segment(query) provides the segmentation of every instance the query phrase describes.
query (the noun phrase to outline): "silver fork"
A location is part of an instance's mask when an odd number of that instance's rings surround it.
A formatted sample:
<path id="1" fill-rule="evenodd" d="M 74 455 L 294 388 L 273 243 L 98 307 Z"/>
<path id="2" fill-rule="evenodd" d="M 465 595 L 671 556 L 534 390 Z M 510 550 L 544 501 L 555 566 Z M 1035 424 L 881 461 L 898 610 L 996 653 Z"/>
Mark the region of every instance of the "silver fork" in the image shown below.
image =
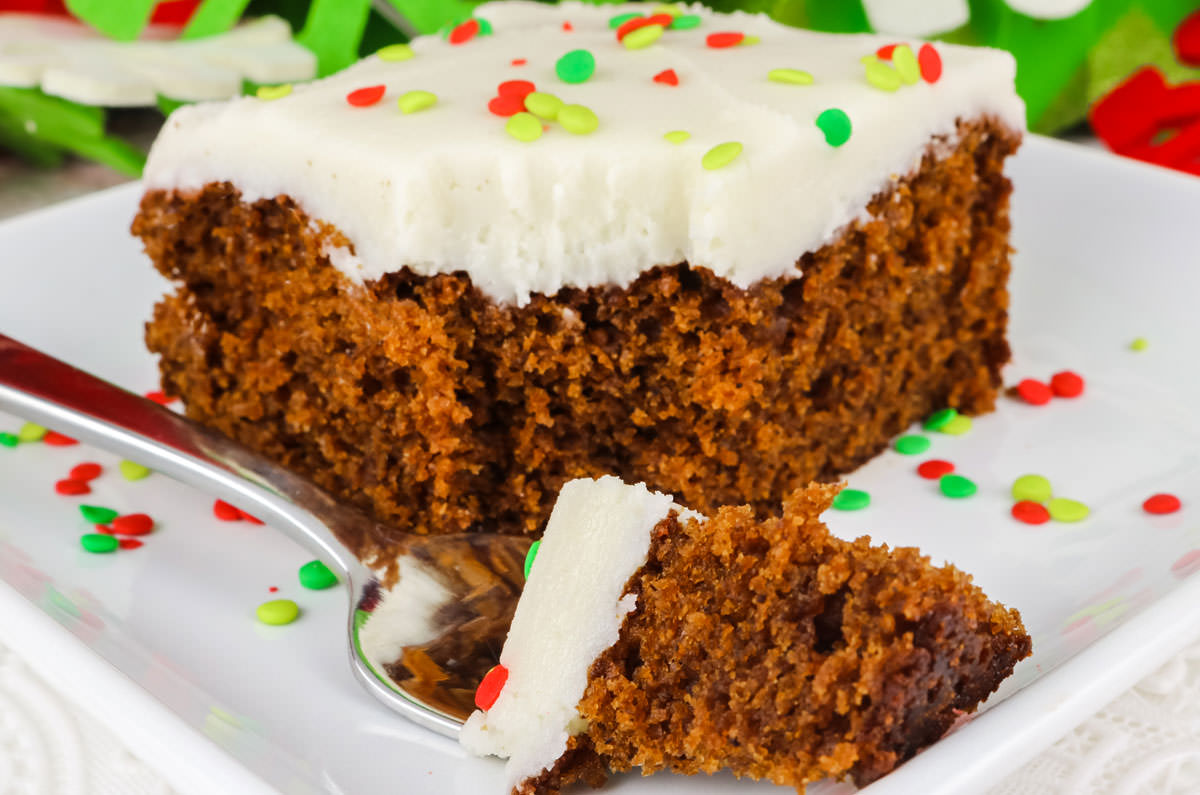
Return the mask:
<path id="1" fill-rule="evenodd" d="M 472 691 L 501 648 L 523 580 L 523 562 L 531 542 L 527 539 L 487 534 L 419 536 L 382 525 L 325 493 L 312 483 L 213 430 L 0 334 L 0 409 L 106 449 L 226 501 L 281 530 L 336 572 L 349 592 L 348 645 L 352 674 L 369 693 L 403 716 L 442 735 L 455 737 L 472 708 Z M 435 614 L 428 640 L 406 646 L 401 657 L 381 673 L 362 655 L 358 630 L 380 599 L 380 581 L 347 549 L 379 549 L 395 555 L 390 570 L 405 556 L 436 578 L 448 595 Z"/>

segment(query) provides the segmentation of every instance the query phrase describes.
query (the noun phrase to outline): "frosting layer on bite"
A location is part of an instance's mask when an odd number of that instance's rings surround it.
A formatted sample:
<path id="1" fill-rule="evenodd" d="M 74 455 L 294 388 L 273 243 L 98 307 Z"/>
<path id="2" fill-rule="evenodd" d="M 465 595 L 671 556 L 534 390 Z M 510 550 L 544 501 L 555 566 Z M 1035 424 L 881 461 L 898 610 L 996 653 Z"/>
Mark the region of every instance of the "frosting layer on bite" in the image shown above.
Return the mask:
<path id="1" fill-rule="evenodd" d="M 182 108 L 172 115 L 151 153 L 145 176 L 148 188 L 191 190 L 213 182 L 231 182 L 247 201 L 287 194 L 311 216 L 338 227 L 353 244 L 334 264 L 353 279 L 374 279 L 407 266 L 420 275 L 463 271 L 493 300 L 521 304 L 533 293 L 551 294 L 565 286 L 626 285 L 649 267 L 688 261 L 745 288 L 762 279 L 795 274 L 798 257 L 830 241 L 839 229 L 859 216 L 872 196 L 915 167 L 933 136 L 952 136 L 956 120 L 991 114 L 1015 129 L 1023 128 L 1023 107 L 1013 88 L 1015 64 L 1006 52 L 937 44 L 943 70 L 935 83 L 920 80 L 889 92 L 868 84 L 861 59 L 894 40 L 878 36 L 821 34 L 789 28 L 757 15 L 720 15 L 691 7 L 701 24 L 686 30 L 667 29 L 652 45 L 630 50 L 608 23 L 618 13 L 652 13 L 649 4 L 595 7 L 572 2 L 553 6 L 514 1 L 480 6 L 475 13 L 495 31 L 456 45 L 438 36 L 417 38 L 407 61 L 372 58 L 272 102 L 254 98 Z M 589 134 L 573 134 L 551 119 L 537 141 L 519 141 L 504 130 L 508 120 L 489 111 L 488 104 L 506 80 L 531 80 L 539 90 L 594 111 L 599 125 Z M 568 83 L 557 77 L 556 64 L 564 54 L 581 49 L 593 54 L 596 71 L 583 83 Z M 815 121 L 828 109 L 843 110 L 853 127 L 848 142 L 833 147 Z M 742 144 L 740 155 L 713 171 L 700 165 L 706 152 L 727 141 Z M 437 94 L 437 104 L 410 114 L 398 109 L 398 98 L 413 89 Z M 374 106 L 355 107 L 346 100 L 350 91 L 382 85 L 387 93 Z M 780 68 L 803 70 L 814 78 L 809 86 L 771 81 L 767 73 Z M 757 43 L 710 47 L 710 34 L 739 32 Z M 671 130 L 691 134 L 680 144 L 663 138 Z M 671 69 L 678 85 L 653 79 Z"/>
<path id="2" fill-rule="evenodd" d="M 476 711 L 468 720 L 459 737 L 463 745 L 475 754 L 507 757 L 506 774 L 510 788 L 550 767 L 567 749 L 568 737 L 587 729 L 576 708 L 584 693 L 591 665 L 602 652 L 617 641 L 623 619 L 636 605 L 636 596 L 622 596 L 627 582 L 646 561 L 653 527 L 676 507 L 670 496 L 650 491 L 642 484 L 631 486 L 610 475 L 596 480 L 578 479 L 566 483 L 560 492 L 516 610 L 499 662 L 508 670 L 508 679 L 494 704 L 486 712 Z M 586 560 L 592 565 L 580 567 L 578 561 Z"/>

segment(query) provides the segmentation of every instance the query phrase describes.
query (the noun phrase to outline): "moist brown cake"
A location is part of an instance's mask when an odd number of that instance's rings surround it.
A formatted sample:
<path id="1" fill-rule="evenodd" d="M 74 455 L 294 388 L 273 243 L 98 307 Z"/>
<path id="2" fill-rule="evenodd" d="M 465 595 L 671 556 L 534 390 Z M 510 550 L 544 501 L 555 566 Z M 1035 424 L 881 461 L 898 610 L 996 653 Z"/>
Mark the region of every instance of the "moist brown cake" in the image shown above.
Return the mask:
<path id="1" fill-rule="evenodd" d="M 327 244 L 353 243 L 285 197 L 246 203 L 230 183 L 213 183 L 196 192 L 149 191 L 132 226 L 157 268 L 179 286 L 156 307 L 145 339 L 159 359 L 164 391 L 185 401 L 187 413 L 316 481 L 328 491 L 403 529 L 427 534 L 472 530 L 535 534 L 543 526 L 560 486 L 569 479 L 610 473 L 670 493 L 702 512 L 733 502 L 765 513 L 793 488 L 848 472 L 883 449 L 891 437 L 935 409 L 950 406 L 971 415 L 991 409 L 1009 351 L 1006 341 L 1009 183 L 1001 169 L 1020 137 L 1000 121 L 985 117 L 961 121 L 952 140 L 933 139 L 919 167 L 870 201 L 869 218 L 848 226 L 832 243 L 799 258 L 802 277 L 763 280 L 743 290 L 694 263 L 671 263 L 649 270 L 627 287 L 566 288 L 519 306 L 495 303 L 475 288 L 463 272 L 421 277 L 396 262 L 396 273 L 360 286 L 351 282 L 321 253 Z"/>
<path id="2" fill-rule="evenodd" d="M 825 778 L 847 779 L 861 786 L 876 780 L 942 736 L 960 713 L 973 711 L 1032 649 L 1017 612 L 990 601 L 966 574 L 950 566 L 936 567 L 916 549 L 872 545 L 868 536 L 849 542 L 831 536 L 817 516 L 828 508 L 839 486 L 814 485 L 791 494 L 779 516 L 760 521 L 751 506 L 721 508 L 709 519 L 683 519 L 673 510 L 651 530 L 647 559 L 624 586 L 638 601 L 622 623 L 618 640 L 593 661 L 578 712 L 587 722 L 587 730 L 572 737 L 559 760 L 540 774 L 518 783 L 515 793 L 547 795 L 578 779 L 598 786 L 609 770 L 672 771 L 689 774 L 730 769 L 734 774 L 796 787 Z"/>

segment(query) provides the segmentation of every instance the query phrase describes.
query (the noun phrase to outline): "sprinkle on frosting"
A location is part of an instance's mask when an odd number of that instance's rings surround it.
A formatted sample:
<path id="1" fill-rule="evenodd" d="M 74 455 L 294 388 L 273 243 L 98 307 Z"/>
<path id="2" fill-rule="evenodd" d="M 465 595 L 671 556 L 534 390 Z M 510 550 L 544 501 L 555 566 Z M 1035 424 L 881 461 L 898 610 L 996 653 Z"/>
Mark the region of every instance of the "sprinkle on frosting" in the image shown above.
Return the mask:
<path id="1" fill-rule="evenodd" d="M 815 123 L 824 135 L 827 143 L 833 147 L 840 147 L 850 140 L 852 128 L 851 122 L 847 114 L 839 108 L 832 108 L 822 111 L 817 117 Z"/>
<path id="2" fill-rule="evenodd" d="M 117 550 L 119 546 L 119 541 L 115 537 L 97 533 L 85 534 L 80 537 L 80 544 L 85 551 L 95 554 L 104 554 L 111 553 Z"/>
<path id="3" fill-rule="evenodd" d="M 526 80 L 510 80 L 502 82 L 498 85 L 497 90 L 498 95 L 503 96 L 515 96 L 523 100 L 527 96 L 536 90 L 536 86 L 533 82 Z"/>
<path id="4" fill-rule="evenodd" d="M 940 432 L 948 435 L 957 436 L 963 435 L 970 431 L 973 425 L 973 421 L 970 417 L 963 415 L 956 415 L 940 428 Z"/>
<path id="5" fill-rule="evenodd" d="M 609 18 L 608 25 L 610 29 L 618 29 L 631 20 L 640 18 L 643 16 L 636 12 L 629 12 L 621 14 Z"/>
<path id="6" fill-rule="evenodd" d="M 541 540 L 538 540 L 533 542 L 528 551 L 524 561 L 523 570 L 524 577 L 528 579 L 531 569 L 541 544 Z"/>
<path id="7" fill-rule="evenodd" d="M 670 4 L 657 4 L 652 10 L 652 14 L 667 14 L 673 17 L 677 17 L 683 15 L 683 11 L 679 6 Z"/>
<path id="8" fill-rule="evenodd" d="M 671 29 L 676 30 L 685 30 L 697 28 L 702 24 L 702 19 L 699 15 L 691 14 L 682 14 L 674 18 L 670 25 Z"/>
<path id="9" fill-rule="evenodd" d="M 743 146 L 739 141 L 721 143 L 713 147 L 702 157 L 701 164 L 703 168 L 710 171 L 723 168 L 733 162 L 743 151 Z"/>
<path id="10" fill-rule="evenodd" d="M 576 104 L 563 105 L 557 115 L 557 120 L 564 130 L 575 135 L 582 135 L 594 132 L 599 124 L 598 118 L 594 112 L 585 106 Z"/>
<path id="11" fill-rule="evenodd" d="M 92 524 L 107 524 L 117 517 L 119 513 L 113 509 L 102 506 L 87 505 L 85 504 L 79 506 L 80 513 L 86 521 Z"/>
<path id="12" fill-rule="evenodd" d="M 292 93 L 292 84 L 284 84 L 259 86 L 256 90 L 256 97 L 261 100 L 268 101 L 276 100 L 284 98 Z"/>
<path id="13" fill-rule="evenodd" d="M 927 43 L 922 45 L 918 53 L 918 61 L 922 78 L 928 83 L 936 83 L 941 78 L 943 67 L 943 62 L 937 50 L 933 45 Z"/>
<path id="14" fill-rule="evenodd" d="M 383 97 L 386 91 L 386 86 L 382 85 L 375 85 L 356 89 L 350 92 L 346 96 L 346 100 L 351 106 L 358 107 L 367 107 L 378 103 Z"/>
<path id="15" fill-rule="evenodd" d="M 1017 394 L 1027 403 L 1037 406 L 1041 406 L 1050 402 L 1053 394 L 1050 386 L 1036 379 L 1026 378 L 1019 382 L 1016 388 Z"/>
<path id="16" fill-rule="evenodd" d="M 1148 513 L 1156 515 L 1164 515 L 1173 513 L 1178 511 L 1182 506 L 1181 500 L 1175 495 L 1167 493 L 1159 493 L 1147 498 L 1143 503 L 1143 509 Z"/>
<path id="17" fill-rule="evenodd" d="M 741 44 L 745 38 L 745 34 L 740 32 L 728 31 L 723 32 L 715 32 L 708 35 L 705 40 L 708 47 L 718 49 L 730 48 Z"/>
<path id="18" fill-rule="evenodd" d="M 87 482 L 96 479 L 102 474 L 103 470 L 102 466 L 93 462 L 84 462 L 73 467 L 68 474 L 68 478 Z"/>
<path id="19" fill-rule="evenodd" d="M 563 106 L 563 101 L 553 94 L 535 91 L 525 96 L 525 106 L 529 113 L 541 118 L 552 121 L 556 119 L 560 110 Z"/>
<path id="20" fill-rule="evenodd" d="M 942 494 L 952 499 L 963 499 L 974 495 L 977 491 L 977 486 L 973 481 L 963 476 L 955 474 L 946 474 L 939 479 L 939 488 Z"/>
<path id="21" fill-rule="evenodd" d="M 42 438 L 42 442 L 47 445 L 61 447 L 78 445 L 77 440 L 64 434 L 51 430 L 47 430 Z"/>
<path id="22" fill-rule="evenodd" d="M 523 66 L 527 64 L 527 59 L 523 58 L 515 58 L 510 61 L 511 66 Z"/>
<path id="23" fill-rule="evenodd" d="M 813 77 L 809 72 L 790 68 L 777 68 L 769 71 L 767 76 L 769 81 L 792 85 L 811 85 L 814 81 Z"/>
<path id="24" fill-rule="evenodd" d="M 679 86 L 679 78 L 674 69 L 666 69 L 654 75 L 653 82 L 671 86 Z"/>
<path id="25" fill-rule="evenodd" d="M 912 434 L 899 437 L 894 443 L 894 447 L 896 451 L 904 455 L 919 455 L 925 453 L 931 445 L 929 438 L 919 434 Z"/>
<path id="26" fill-rule="evenodd" d="M 1011 515 L 1017 520 L 1029 525 L 1039 525 L 1050 521 L 1051 517 L 1047 507 L 1037 502 L 1026 500 L 1015 502 L 1011 509 Z"/>
<path id="27" fill-rule="evenodd" d="M 876 50 L 876 56 L 882 60 L 889 61 L 892 59 L 894 51 L 899 45 L 895 43 L 887 44 L 880 47 Z"/>
<path id="28" fill-rule="evenodd" d="M 423 90 L 412 90 L 405 93 L 399 97 L 397 104 L 401 112 L 405 114 L 414 113 L 434 106 L 437 102 L 437 96 L 431 92 Z"/>
<path id="29" fill-rule="evenodd" d="M 565 54 L 557 60 L 555 67 L 556 73 L 561 81 L 571 84 L 577 84 L 585 82 L 592 77 L 596 67 L 595 57 L 591 52 L 585 49 L 576 49 Z"/>
<path id="30" fill-rule="evenodd" d="M 642 49 L 649 46 L 661 38 L 664 31 L 663 25 L 659 24 L 650 24 L 638 28 L 627 34 L 622 41 L 627 50 L 633 50 Z"/>
<path id="31" fill-rule="evenodd" d="M 944 475 L 954 473 L 955 465 L 951 462 L 939 459 L 930 459 L 920 464 L 917 468 L 917 472 L 920 477 L 930 480 L 938 480 Z"/>
<path id="32" fill-rule="evenodd" d="M 1044 503 L 1050 500 L 1052 496 L 1052 487 L 1050 481 L 1043 476 L 1035 474 L 1027 474 L 1017 478 L 1012 485 L 1011 490 L 1012 497 L 1018 501 L 1030 501 L 1038 503 Z"/>
<path id="33" fill-rule="evenodd" d="M 47 428 L 38 424 L 31 422 L 25 422 L 18 430 L 16 436 L 19 441 L 25 443 L 42 442 L 49 432 Z"/>
<path id="34" fill-rule="evenodd" d="M 500 95 L 489 100 L 488 107 L 489 111 L 498 116 L 505 117 L 509 117 L 524 110 L 525 104 L 523 97 L 516 95 Z"/>
<path id="35" fill-rule="evenodd" d="M 388 62 L 399 62 L 406 61 L 412 58 L 414 54 L 412 48 L 407 44 L 401 43 L 384 46 L 375 53 L 382 60 Z"/>
<path id="36" fill-rule="evenodd" d="M 1071 371 L 1060 371 L 1051 377 L 1050 386 L 1055 396 L 1065 398 L 1076 398 L 1084 392 L 1084 381 L 1082 377 Z"/>
<path id="37" fill-rule="evenodd" d="M 1087 518 L 1090 513 L 1088 506 L 1081 502 L 1066 498 L 1056 498 L 1049 501 L 1047 507 L 1052 519 L 1058 522 L 1072 523 L 1081 521 Z"/>
<path id="38" fill-rule="evenodd" d="M 20 441 L 16 434 L 9 432 L 0 432 L 0 445 L 12 448 L 16 447 L 20 442 Z"/>
<path id="39" fill-rule="evenodd" d="M 862 490 L 846 488 L 839 492 L 832 501 L 831 506 L 833 509 L 841 511 L 855 511 L 864 509 L 870 505 L 870 496 L 868 492 Z"/>
<path id="40" fill-rule="evenodd" d="M 905 85 L 914 85 L 921 80 L 921 70 L 916 56 L 908 45 L 898 45 L 893 52 L 892 62 L 900 78 Z"/>
<path id="41" fill-rule="evenodd" d="M 477 19 L 471 18 L 453 28 L 448 35 L 448 40 L 450 44 L 457 45 L 463 44 L 469 41 L 477 35 L 480 31 L 480 24 Z"/>
<path id="42" fill-rule="evenodd" d="M 869 56 L 863 60 L 865 76 L 869 84 L 883 91 L 893 92 L 899 89 L 902 83 L 901 77 L 896 69 L 874 56 Z"/>
<path id="43" fill-rule="evenodd" d="M 925 430 L 938 431 L 942 430 L 944 426 L 959 415 L 956 409 L 947 407 L 936 411 L 925 420 L 923 427 Z"/>
<path id="44" fill-rule="evenodd" d="M 490 709 L 499 697 L 507 681 L 509 673 L 507 667 L 498 664 L 494 666 L 485 674 L 476 691 L 474 699 L 475 704 L 478 708 L 485 711 Z"/>
<path id="45" fill-rule="evenodd" d="M 128 460 L 122 460 L 118 466 L 120 473 L 125 480 L 130 481 L 137 481 L 143 479 L 148 476 L 151 472 L 149 468 L 139 463 Z"/>
<path id="46" fill-rule="evenodd" d="M 674 130 L 664 134 L 664 139 L 673 144 L 680 144 L 690 139 L 692 134 L 684 130 Z"/>
<path id="47" fill-rule="evenodd" d="M 506 132 L 511 136 L 519 141 L 526 142 L 532 142 L 540 138 L 543 132 L 542 124 L 536 116 L 529 112 L 521 112 L 512 116 L 505 125 Z M 529 96 L 536 96 L 536 93 Z M 527 105 L 529 98 L 527 96 Z"/>

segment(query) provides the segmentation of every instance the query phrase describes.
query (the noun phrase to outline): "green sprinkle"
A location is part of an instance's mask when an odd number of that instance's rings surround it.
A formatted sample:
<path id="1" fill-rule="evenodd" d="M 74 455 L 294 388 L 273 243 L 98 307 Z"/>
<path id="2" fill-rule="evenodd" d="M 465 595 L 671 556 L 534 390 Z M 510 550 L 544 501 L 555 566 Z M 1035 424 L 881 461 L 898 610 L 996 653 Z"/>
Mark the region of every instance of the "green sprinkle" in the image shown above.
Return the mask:
<path id="1" fill-rule="evenodd" d="M 854 511 L 866 508 L 870 503 L 870 495 L 865 491 L 854 489 L 844 489 L 835 496 L 831 507 L 836 510 L 843 511 Z"/>
<path id="2" fill-rule="evenodd" d="M 259 86 L 256 91 L 256 97 L 261 100 L 268 101 L 280 99 L 289 95 L 292 91 L 292 84 L 272 85 Z"/>
<path id="3" fill-rule="evenodd" d="M 1132 351 L 1139 352 L 1146 350 L 1149 345 L 1148 340 L 1142 337 L 1138 337 L 1131 341 L 1129 346 Z"/>
<path id="4" fill-rule="evenodd" d="M 777 68 L 769 71 L 767 76 L 770 81 L 792 85 L 811 85 L 814 81 L 813 77 L 810 73 L 800 70 L 788 68 Z"/>
<path id="5" fill-rule="evenodd" d="M 921 78 L 920 66 L 916 57 L 909 45 L 901 45 L 893 49 L 892 63 L 902 82 L 907 85 L 917 84 Z"/>
<path id="6" fill-rule="evenodd" d="M 970 497 L 977 492 L 977 487 L 975 483 L 966 477 L 954 474 L 949 474 L 942 476 L 939 480 L 939 487 L 942 493 L 948 497 L 957 499 Z"/>
<path id="7" fill-rule="evenodd" d="M 13 433 L 7 432 L 0 432 L 0 444 L 7 447 L 14 448 L 19 444 L 19 437 Z"/>
<path id="8" fill-rule="evenodd" d="M 541 123 L 538 118 L 531 113 L 525 112 L 520 112 L 509 118 L 505 126 L 506 132 L 514 138 L 523 142 L 532 142 L 541 137 L 543 131 Z"/>
<path id="9" fill-rule="evenodd" d="M 608 22 L 609 29 L 616 29 L 631 19 L 640 18 L 644 15 L 636 12 L 630 12 L 617 15 L 610 18 Z"/>
<path id="10" fill-rule="evenodd" d="M 957 415 L 942 426 L 940 430 L 944 434 L 956 436 L 964 435 L 971 430 L 973 423 L 970 417 L 962 415 Z"/>
<path id="11" fill-rule="evenodd" d="M 403 114 L 408 114 L 420 111 L 433 106 L 437 103 L 437 96 L 432 92 L 421 90 L 412 90 L 405 93 L 398 98 L 397 103 L 400 110 Z"/>
<path id="12" fill-rule="evenodd" d="M 118 467 L 121 475 L 127 480 L 132 482 L 143 479 L 149 475 L 151 471 L 148 467 L 132 461 L 124 460 L 119 463 Z"/>
<path id="13" fill-rule="evenodd" d="M 682 30 L 693 29 L 699 26 L 702 21 L 700 16 L 692 14 L 684 14 L 675 17 L 670 26 L 674 30 Z"/>
<path id="14" fill-rule="evenodd" d="M 1018 501 L 1026 500 L 1038 503 L 1045 503 L 1052 498 L 1052 488 L 1049 480 L 1043 476 L 1034 474 L 1028 474 L 1017 478 L 1012 485 L 1011 492 L 1014 499 Z"/>
<path id="15" fill-rule="evenodd" d="M 924 430 L 939 431 L 943 429 L 947 423 L 959 416 L 957 410 L 953 408 L 945 408 L 935 412 L 927 418 L 923 425 Z"/>
<path id="16" fill-rule="evenodd" d="M 592 110 L 582 105 L 573 104 L 564 106 L 558 111 L 557 120 L 564 130 L 573 134 L 580 135 L 588 134 L 596 130 L 598 126 L 598 118 Z"/>
<path id="17" fill-rule="evenodd" d="M 481 17 L 476 18 L 479 27 L 477 35 L 481 37 L 492 35 L 494 33 L 494 29 L 489 20 Z"/>
<path id="18" fill-rule="evenodd" d="M 930 441 L 927 437 L 918 434 L 904 435 L 897 439 L 894 445 L 896 451 L 905 455 L 918 455 L 927 451 L 931 445 Z"/>
<path id="19" fill-rule="evenodd" d="M 321 560 L 313 560 L 300 567 L 298 574 L 300 584 L 307 589 L 316 590 L 328 589 L 339 582 L 338 578 Z"/>
<path id="20" fill-rule="evenodd" d="M 834 147 L 840 147 L 850 139 L 852 127 L 850 119 L 845 112 L 837 108 L 830 108 L 819 114 L 815 121 L 816 125 L 823 133 L 828 144 Z"/>
<path id="21" fill-rule="evenodd" d="M 105 507 L 82 504 L 78 507 L 84 519 L 93 524 L 106 524 L 110 522 L 119 515 L 117 511 Z"/>
<path id="22" fill-rule="evenodd" d="M 1047 507 L 1052 519 L 1061 522 L 1077 522 L 1087 518 L 1091 512 L 1085 504 L 1074 500 L 1063 498 L 1056 498 L 1049 501 Z"/>
<path id="23" fill-rule="evenodd" d="M 294 621 L 299 615 L 299 607 L 295 602 L 289 599 L 278 599 L 265 602 L 258 606 L 256 613 L 258 620 L 264 624 L 275 626 L 285 625 Z"/>
<path id="24" fill-rule="evenodd" d="M 673 144 L 679 144 L 691 139 L 691 133 L 683 130 L 674 130 L 664 134 L 664 139 Z"/>
<path id="25" fill-rule="evenodd" d="M 627 34 L 622 41 L 626 49 L 631 50 L 641 49 L 647 47 L 655 42 L 662 36 L 664 29 L 662 25 L 655 24 L 645 26 L 637 29 Z"/>
<path id="26" fill-rule="evenodd" d="M 414 53 L 409 44 L 399 43 L 382 47 L 376 53 L 380 60 L 388 62 L 399 62 L 406 61 L 412 58 Z"/>
<path id="27" fill-rule="evenodd" d="M 108 535 L 96 533 L 85 534 L 80 537 L 80 543 L 84 550 L 96 554 L 104 554 L 113 552 L 118 548 L 119 542 L 116 537 Z"/>
<path id="28" fill-rule="evenodd" d="M 876 57 L 864 59 L 864 66 L 866 79 L 869 84 L 884 91 L 893 92 L 899 89 L 902 83 L 900 75 L 893 67 Z"/>
<path id="29" fill-rule="evenodd" d="M 48 431 L 45 427 L 36 424 L 31 422 L 25 422 L 18 431 L 17 437 L 20 442 L 28 443 L 41 441 Z"/>
<path id="30" fill-rule="evenodd" d="M 738 45 L 739 46 L 749 46 L 761 43 L 761 37 L 754 35 L 745 35 Z"/>
<path id="31" fill-rule="evenodd" d="M 672 4 L 658 4 L 652 9 L 651 13 L 656 15 L 662 13 L 668 14 L 674 17 L 680 16 L 684 13 L 682 9 L 676 5 Z"/>
<path id="32" fill-rule="evenodd" d="M 538 541 L 534 541 L 527 553 L 524 563 L 524 576 L 527 581 L 530 571 L 539 549 L 541 541 L 539 539 Z"/>
<path id="33" fill-rule="evenodd" d="M 527 95 L 525 99 L 525 108 L 534 116 L 551 121 L 555 120 L 560 110 L 563 106 L 563 101 L 553 94 L 535 91 Z"/>
<path id="34" fill-rule="evenodd" d="M 717 145 L 706 152 L 701 161 L 702 167 L 707 170 L 714 170 L 722 168 L 728 165 L 740 155 L 743 150 L 743 145 L 739 142 L 727 142 Z"/>
<path id="35" fill-rule="evenodd" d="M 577 84 L 585 82 L 594 74 L 596 64 L 594 56 L 590 51 L 583 49 L 578 49 L 569 52 L 560 57 L 556 62 L 555 67 L 556 74 L 564 83 Z"/>

